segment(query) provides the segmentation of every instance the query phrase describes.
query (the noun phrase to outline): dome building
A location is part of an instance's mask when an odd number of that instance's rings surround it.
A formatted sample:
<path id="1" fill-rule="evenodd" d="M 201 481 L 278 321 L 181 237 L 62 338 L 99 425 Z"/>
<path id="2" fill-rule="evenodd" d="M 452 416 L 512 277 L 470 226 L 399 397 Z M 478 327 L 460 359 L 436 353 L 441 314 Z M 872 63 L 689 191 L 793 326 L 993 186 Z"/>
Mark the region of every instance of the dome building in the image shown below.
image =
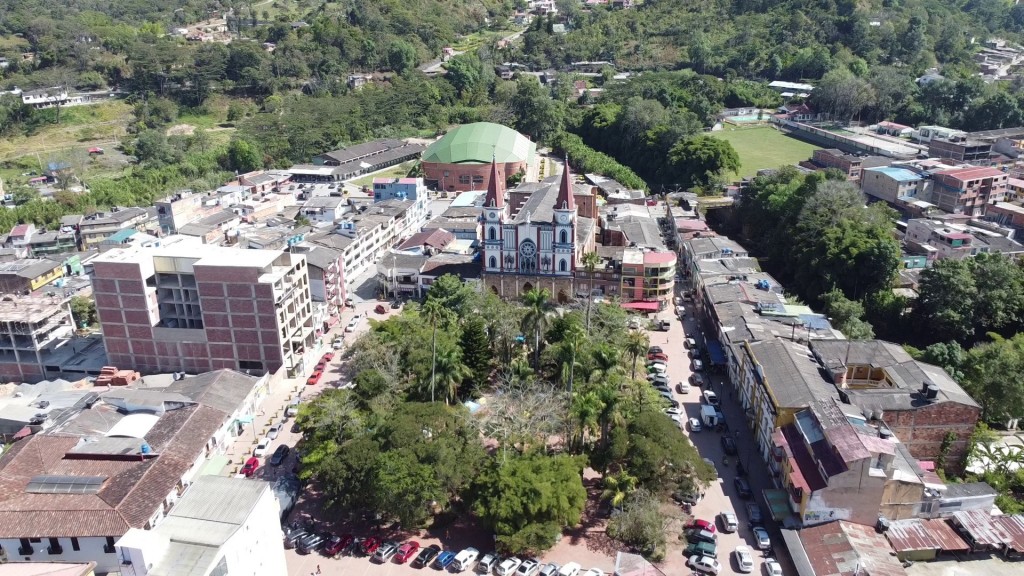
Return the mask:
<path id="1" fill-rule="evenodd" d="M 494 123 L 481 122 L 457 126 L 427 148 L 422 155 L 421 164 L 425 179 L 439 190 L 454 191 L 489 190 L 492 160 L 496 163 L 502 174 L 509 175 L 523 173 L 525 181 L 536 182 L 538 175 L 538 160 L 536 144 L 523 135 L 508 127 Z"/>

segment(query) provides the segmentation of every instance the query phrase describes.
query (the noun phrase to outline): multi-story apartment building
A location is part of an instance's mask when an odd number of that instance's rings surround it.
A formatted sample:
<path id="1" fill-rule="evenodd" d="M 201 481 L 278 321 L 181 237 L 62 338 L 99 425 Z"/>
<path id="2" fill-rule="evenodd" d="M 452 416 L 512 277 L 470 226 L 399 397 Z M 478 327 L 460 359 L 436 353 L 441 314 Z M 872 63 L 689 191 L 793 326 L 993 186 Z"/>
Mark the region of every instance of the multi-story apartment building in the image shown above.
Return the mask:
<path id="1" fill-rule="evenodd" d="M 68 301 L 60 291 L 55 291 L 53 296 L 46 295 L 14 296 L 0 301 L 0 379 L 5 381 L 34 382 L 44 379 L 47 368 L 45 357 L 61 340 L 70 336 L 75 331 Z"/>
<path id="2" fill-rule="evenodd" d="M 108 357 L 112 364 L 147 371 L 180 371 L 195 373 L 224 368 L 255 372 L 274 372 L 283 367 L 291 374 L 301 371 L 305 357 L 311 359 L 315 340 L 306 258 L 300 255 L 267 250 L 239 250 L 200 244 L 196 239 L 173 235 L 157 248 L 114 249 L 94 259 L 94 293 Z"/>
<path id="3" fill-rule="evenodd" d="M 965 214 L 969 216 L 984 216 L 988 204 L 1004 200 L 1007 192 L 1008 175 L 994 168 L 986 167 L 967 167 L 939 171 L 932 174 L 933 185 L 931 201 L 944 211 L 956 214 Z"/>
<path id="4" fill-rule="evenodd" d="M 202 551 L 189 567 L 188 574 L 286 574 L 287 570 L 279 522 L 279 507 L 270 484 L 265 482 L 206 475 L 196 480 L 159 526 L 151 530 L 131 529 L 115 543 L 116 555 L 126 559 L 120 570 L 121 576 L 183 576 L 182 558 L 195 558 L 197 549 Z"/>
<path id="5" fill-rule="evenodd" d="M 845 153 L 837 149 L 817 149 L 813 151 L 811 160 L 807 163 L 802 163 L 805 167 L 818 170 L 822 170 L 830 168 L 838 170 L 844 174 L 850 182 L 860 182 L 862 169 L 868 167 L 864 165 L 866 158 L 857 155 Z"/>
<path id="6" fill-rule="evenodd" d="M 890 166 L 867 168 L 861 173 L 861 189 L 867 195 L 894 205 L 898 203 L 899 199 L 917 196 L 920 183 L 925 179 L 922 175 L 912 170 L 901 167 Z"/>
<path id="7" fill-rule="evenodd" d="M 97 247 L 102 241 L 125 229 L 136 229 L 142 231 L 150 221 L 150 215 L 148 211 L 139 207 L 121 208 L 115 207 L 105 212 L 97 212 L 85 217 L 79 225 L 80 238 L 82 249 L 86 250 Z"/>
<path id="8" fill-rule="evenodd" d="M 309 273 L 310 292 L 313 303 L 324 303 L 326 308 L 324 321 L 328 326 L 318 327 L 318 330 L 327 330 L 340 319 L 340 314 L 347 296 L 345 285 L 344 266 L 344 254 L 339 250 L 306 242 L 291 245 L 291 252 L 305 256 L 308 265 Z"/>
<path id="9" fill-rule="evenodd" d="M 973 235 L 967 232 L 961 227 L 953 227 L 939 220 L 919 218 L 908 220 L 905 241 L 912 247 L 925 253 L 929 263 L 943 259 L 962 259 L 975 255 L 978 249 Z"/>
<path id="10" fill-rule="evenodd" d="M 965 136 L 955 136 L 948 138 L 939 138 L 930 140 L 928 144 L 928 153 L 930 157 L 948 159 L 970 163 L 987 163 L 991 155 L 993 145 L 989 142 L 972 139 Z"/>
<path id="11" fill-rule="evenodd" d="M 21 259 L 15 261 L 0 263 L 0 292 L 11 294 L 25 294 L 39 289 L 51 282 L 63 276 L 64 267 L 60 262 L 47 259 Z"/>

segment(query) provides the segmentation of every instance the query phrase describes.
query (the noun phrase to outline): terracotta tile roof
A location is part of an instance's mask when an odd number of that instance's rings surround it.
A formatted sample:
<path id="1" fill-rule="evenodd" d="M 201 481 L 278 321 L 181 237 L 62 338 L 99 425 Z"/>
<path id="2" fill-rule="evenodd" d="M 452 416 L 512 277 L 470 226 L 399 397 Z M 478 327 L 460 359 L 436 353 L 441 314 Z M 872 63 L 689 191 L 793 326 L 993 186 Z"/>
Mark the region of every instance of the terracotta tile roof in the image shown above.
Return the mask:
<path id="1" fill-rule="evenodd" d="M 78 457 L 66 457 L 67 453 L 82 440 L 78 436 L 36 435 L 15 443 L 0 459 L 0 538 L 121 536 L 131 527 L 142 528 L 161 505 L 164 498 L 174 489 L 182 475 L 203 455 L 206 444 L 229 416 L 225 412 L 206 406 L 190 406 L 165 413 L 147 434 L 146 441 L 153 447 L 155 456 L 147 459 L 126 458 L 122 455 Z M 32 477 L 45 474 L 80 476 L 104 476 L 108 479 L 97 494 L 31 494 L 24 491 Z"/>

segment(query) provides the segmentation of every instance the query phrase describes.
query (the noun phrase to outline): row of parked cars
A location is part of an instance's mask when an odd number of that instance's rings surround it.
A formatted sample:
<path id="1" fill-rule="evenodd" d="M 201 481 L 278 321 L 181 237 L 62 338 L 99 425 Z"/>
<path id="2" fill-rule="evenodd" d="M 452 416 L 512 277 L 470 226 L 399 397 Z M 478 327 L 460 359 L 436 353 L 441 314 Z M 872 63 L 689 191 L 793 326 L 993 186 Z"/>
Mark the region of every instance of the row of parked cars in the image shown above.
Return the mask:
<path id="1" fill-rule="evenodd" d="M 687 565 L 699 572 L 716 575 L 721 571 L 721 565 L 718 559 L 717 532 L 718 525 L 714 522 L 695 518 L 684 530 L 689 546 L 683 551 L 687 559 Z M 752 550 L 748 545 L 738 545 L 732 554 L 738 572 L 749 573 L 753 571 L 754 564 Z M 723 532 L 730 533 L 738 530 L 738 519 L 733 511 L 722 511 L 717 518 Z M 758 549 L 769 555 L 772 549 L 766 530 L 760 525 L 752 526 L 752 530 Z M 781 566 L 773 558 L 766 558 L 764 562 L 766 576 L 781 576 Z"/>
<path id="2" fill-rule="evenodd" d="M 342 555 L 369 557 L 372 562 L 383 564 L 394 562 L 401 564 L 408 562 L 415 568 L 430 567 L 451 572 L 463 572 L 469 570 L 481 575 L 506 576 L 605 576 L 604 572 L 596 568 L 584 571 L 580 564 L 572 562 L 563 565 L 552 563 L 543 564 L 537 559 L 520 559 L 513 556 L 501 557 L 494 553 L 481 554 L 477 549 L 470 547 L 457 552 L 443 549 L 435 544 L 422 548 L 419 542 L 412 540 L 401 542 L 374 537 L 357 537 L 351 534 L 337 535 L 319 531 L 296 522 L 284 527 L 284 547 L 294 549 L 301 554 L 320 553 L 328 557 L 336 557 Z"/>

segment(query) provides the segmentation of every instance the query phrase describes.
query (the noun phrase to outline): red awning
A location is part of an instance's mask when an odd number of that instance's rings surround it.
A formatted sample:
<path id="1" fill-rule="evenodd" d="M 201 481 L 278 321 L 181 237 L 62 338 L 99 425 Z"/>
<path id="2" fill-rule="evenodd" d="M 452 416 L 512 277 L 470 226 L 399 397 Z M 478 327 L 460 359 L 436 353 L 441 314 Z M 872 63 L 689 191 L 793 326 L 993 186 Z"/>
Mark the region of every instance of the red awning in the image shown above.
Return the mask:
<path id="1" fill-rule="evenodd" d="M 634 302 L 622 303 L 621 307 L 632 310 L 653 311 L 658 311 L 660 307 L 659 302 L 641 301 L 636 301 Z"/>
<path id="2" fill-rule="evenodd" d="M 32 434 L 31 427 L 25 426 L 14 435 L 13 440 L 18 440 L 22 438 L 26 437 Z"/>

